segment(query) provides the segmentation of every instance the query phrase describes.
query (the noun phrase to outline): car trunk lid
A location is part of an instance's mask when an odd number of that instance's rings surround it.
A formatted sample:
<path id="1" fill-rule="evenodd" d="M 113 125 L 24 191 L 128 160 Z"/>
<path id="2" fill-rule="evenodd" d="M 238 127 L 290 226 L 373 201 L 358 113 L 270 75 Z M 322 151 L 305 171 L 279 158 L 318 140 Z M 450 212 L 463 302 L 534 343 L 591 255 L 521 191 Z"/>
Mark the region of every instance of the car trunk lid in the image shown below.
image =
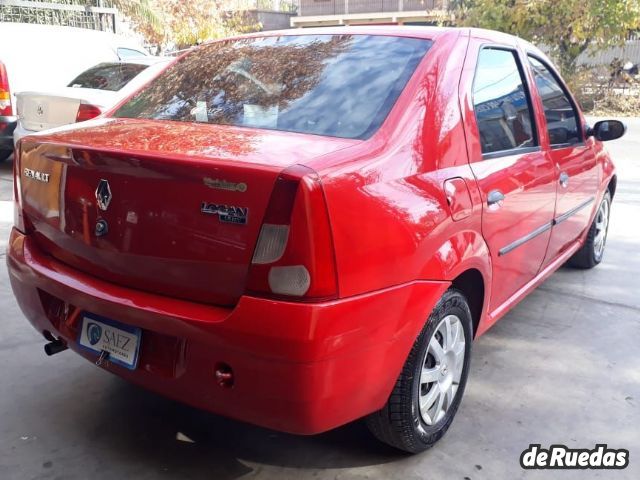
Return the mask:
<path id="1" fill-rule="evenodd" d="M 49 92 L 21 92 L 16 95 L 17 110 L 20 123 L 23 128 L 30 131 L 40 131 L 64 125 L 75 123 L 80 103 L 89 103 L 101 107 L 109 104 L 116 98 L 112 92 L 105 92 L 71 87 Z"/>
<path id="2" fill-rule="evenodd" d="M 59 133 L 38 135 L 22 141 L 20 163 L 23 214 L 32 226 L 33 237 L 44 250 L 57 259 L 77 269 L 120 285 L 173 297 L 224 305 L 233 305 L 245 289 L 246 277 L 267 205 L 277 176 L 286 167 L 348 146 L 359 141 L 219 126 L 152 121 L 107 119 L 86 122 L 87 128 L 62 129 Z"/>

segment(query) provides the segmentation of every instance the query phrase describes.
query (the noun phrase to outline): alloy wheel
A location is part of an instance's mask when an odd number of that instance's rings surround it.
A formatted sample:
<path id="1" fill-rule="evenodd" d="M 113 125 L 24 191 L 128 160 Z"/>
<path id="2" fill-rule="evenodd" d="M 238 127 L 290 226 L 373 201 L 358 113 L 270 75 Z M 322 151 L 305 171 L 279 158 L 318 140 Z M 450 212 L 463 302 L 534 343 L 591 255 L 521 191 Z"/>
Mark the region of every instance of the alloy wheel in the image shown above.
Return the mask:
<path id="1" fill-rule="evenodd" d="M 605 198 L 601 203 L 596 215 L 595 224 L 594 249 L 594 256 L 597 261 L 601 260 L 603 255 L 606 241 L 609 219 L 609 215 L 610 207 L 608 198 Z"/>
<path id="2" fill-rule="evenodd" d="M 434 425 L 442 419 L 453 403 L 459 386 L 465 359 L 465 335 L 463 326 L 459 317 L 455 315 L 448 315 L 442 319 L 431 336 L 422 364 L 418 393 L 419 397 L 419 407 L 422 420 L 428 425 Z"/>

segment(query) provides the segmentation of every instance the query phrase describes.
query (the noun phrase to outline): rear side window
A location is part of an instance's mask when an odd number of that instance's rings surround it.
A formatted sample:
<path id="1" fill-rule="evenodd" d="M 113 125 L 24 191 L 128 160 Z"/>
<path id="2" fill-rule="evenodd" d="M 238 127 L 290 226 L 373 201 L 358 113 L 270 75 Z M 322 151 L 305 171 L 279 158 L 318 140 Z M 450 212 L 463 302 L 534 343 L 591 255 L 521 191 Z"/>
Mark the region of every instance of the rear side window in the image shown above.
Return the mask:
<path id="1" fill-rule="evenodd" d="M 533 70 L 536 86 L 542 101 L 551 145 L 557 147 L 581 142 L 581 134 L 579 126 L 578 114 L 564 88 L 549 68 L 539 60 L 533 57 L 529 57 L 529 61 Z"/>
<path id="2" fill-rule="evenodd" d="M 384 36 L 350 35 L 297 35 L 250 38 L 211 43 L 200 47 L 176 62 L 116 112 L 115 117 L 146 118 L 263 128 L 347 138 L 367 138 L 381 125 L 418 64 L 431 45 L 429 40 Z"/>
<path id="3" fill-rule="evenodd" d="M 143 65 L 130 63 L 102 63 L 84 72 L 74 79 L 68 86 L 70 87 L 95 89 L 113 91 L 118 91 L 130 82 L 137 75 L 147 68 L 147 65 Z"/>
<path id="4" fill-rule="evenodd" d="M 118 57 L 123 60 L 129 58 L 135 57 L 146 56 L 145 53 L 141 52 L 137 50 L 126 48 L 118 48 L 117 51 Z"/>
<path id="5" fill-rule="evenodd" d="M 473 88 L 473 100 L 475 113 L 478 126 L 483 154 L 492 154 L 537 146 L 537 142 L 534 136 L 534 127 L 531 104 L 529 94 L 524 85 L 522 72 L 514 51 L 494 48 L 485 48 L 480 51 Z"/>

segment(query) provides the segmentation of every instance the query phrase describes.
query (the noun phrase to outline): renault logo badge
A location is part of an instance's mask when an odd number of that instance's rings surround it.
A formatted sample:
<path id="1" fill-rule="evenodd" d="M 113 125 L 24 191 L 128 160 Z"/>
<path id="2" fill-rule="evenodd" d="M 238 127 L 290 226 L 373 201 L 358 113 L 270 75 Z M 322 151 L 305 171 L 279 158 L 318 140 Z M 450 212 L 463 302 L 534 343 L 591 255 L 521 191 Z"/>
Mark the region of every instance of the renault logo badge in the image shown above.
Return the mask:
<path id="1" fill-rule="evenodd" d="M 112 193 L 108 181 L 105 179 L 101 179 L 99 184 L 95 192 L 95 194 L 98 206 L 102 211 L 106 211 L 109 205 L 112 198 Z"/>

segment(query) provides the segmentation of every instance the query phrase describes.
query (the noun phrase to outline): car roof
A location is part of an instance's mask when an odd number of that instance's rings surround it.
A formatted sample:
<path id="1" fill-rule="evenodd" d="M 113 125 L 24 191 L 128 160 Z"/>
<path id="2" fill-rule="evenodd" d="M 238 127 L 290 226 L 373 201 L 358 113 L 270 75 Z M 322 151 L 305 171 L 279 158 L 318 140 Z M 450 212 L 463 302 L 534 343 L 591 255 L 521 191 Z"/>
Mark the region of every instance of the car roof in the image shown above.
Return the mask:
<path id="1" fill-rule="evenodd" d="M 433 39 L 447 33 L 464 30 L 468 31 L 469 29 L 446 27 L 420 26 L 390 25 L 364 25 L 360 26 L 322 27 L 276 30 L 250 33 L 231 37 L 230 39 L 278 36 L 324 35 L 341 35 L 350 34 L 373 35 L 383 35 Z M 222 40 L 229 40 L 227 39 L 212 40 L 204 43 L 211 43 Z"/>
<path id="2" fill-rule="evenodd" d="M 118 62 L 102 62 L 106 63 L 135 64 L 146 65 L 148 66 L 163 62 L 174 60 L 174 57 L 162 56 L 136 56 L 132 57 L 128 57 Z"/>
<path id="3" fill-rule="evenodd" d="M 66 36 L 73 35 L 80 39 L 99 38 L 104 40 L 109 43 L 114 47 L 137 49 L 143 47 L 139 43 L 132 38 L 127 37 L 110 32 L 85 28 L 67 26 L 13 22 L 0 22 L 0 25 L 5 33 L 13 35 L 23 35 L 27 34 L 36 35 L 61 35 Z"/>
<path id="4" fill-rule="evenodd" d="M 204 43 L 211 43 L 222 40 L 241 38 L 247 38 L 277 36 L 322 35 L 342 35 L 349 34 L 397 36 L 430 39 L 435 41 L 439 37 L 449 34 L 459 34 L 463 32 L 472 37 L 481 37 L 497 42 L 509 44 L 519 44 L 530 50 L 539 51 L 537 47 L 529 42 L 519 37 L 498 31 L 485 29 L 464 27 L 447 27 L 403 25 L 360 25 L 358 26 L 319 27 L 266 31 L 250 33 L 223 39 L 212 40 Z"/>

